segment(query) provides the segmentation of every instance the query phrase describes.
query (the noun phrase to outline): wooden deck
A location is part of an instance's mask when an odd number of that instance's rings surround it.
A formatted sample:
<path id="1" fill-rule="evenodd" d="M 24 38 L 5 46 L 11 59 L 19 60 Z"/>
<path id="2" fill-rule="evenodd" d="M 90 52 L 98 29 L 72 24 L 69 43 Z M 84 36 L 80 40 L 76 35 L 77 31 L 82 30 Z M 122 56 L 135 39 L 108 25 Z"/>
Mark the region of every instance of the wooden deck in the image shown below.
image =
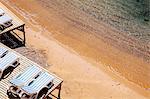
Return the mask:
<path id="1" fill-rule="evenodd" d="M 5 6 L 0 2 L 0 8 L 2 8 L 5 12 L 7 14 L 13 19 L 12 23 L 13 25 L 9 27 L 2 31 L 0 31 L 0 34 L 5 33 L 9 31 L 13 30 L 25 24 L 24 22 L 13 13 Z"/>
<path id="2" fill-rule="evenodd" d="M 12 73 L 8 78 L 4 79 L 3 78 L 0 82 L 0 99 L 8 99 L 8 97 L 6 93 L 8 88 L 9 88 L 10 85 L 9 80 L 11 79 L 16 75 L 21 72 L 25 70 L 25 68 L 26 68 L 32 65 L 35 65 L 39 67 L 44 71 L 47 71 L 48 72 L 55 77 L 54 82 L 54 86 L 50 89 L 48 94 L 50 95 L 55 89 L 60 89 L 57 87 L 60 87 L 63 81 L 63 80 L 54 74 L 51 73 L 34 62 L 30 60 L 18 53 L 9 48 L 4 45 L 0 43 L 0 47 L 4 47 L 9 49 L 9 51 L 11 51 L 15 53 L 20 56 L 20 64 Z"/>

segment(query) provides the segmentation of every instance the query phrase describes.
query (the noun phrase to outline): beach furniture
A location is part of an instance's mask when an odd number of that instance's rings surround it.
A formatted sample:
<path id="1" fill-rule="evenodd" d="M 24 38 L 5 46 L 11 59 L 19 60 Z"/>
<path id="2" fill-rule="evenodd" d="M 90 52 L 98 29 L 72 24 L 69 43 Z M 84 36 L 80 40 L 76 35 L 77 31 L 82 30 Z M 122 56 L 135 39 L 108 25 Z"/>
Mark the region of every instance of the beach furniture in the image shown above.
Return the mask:
<path id="1" fill-rule="evenodd" d="M 19 96 L 21 92 L 22 92 L 21 87 L 27 84 L 38 76 L 41 71 L 41 69 L 39 67 L 35 66 L 31 66 L 29 67 L 24 71 L 16 76 L 12 79 L 10 81 L 11 85 L 7 91 L 7 94 L 10 95 L 14 96 L 14 98 L 20 97 Z"/>
<path id="2" fill-rule="evenodd" d="M 22 90 L 25 92 L 22 94 L 22 98 L 26 98 L 37 99 L 44 99 L 45 98 L 48 91 L 53 85 L 53 83 L 54 77 L 48 73 L 46 72 L 42 72 L 39 76 L 28 84 L 22 87 Z"/>
<path id="3" fill-rule="evenodd" d="M 0 16 L 3 16 L 5 14 L 4 10 L 0 8 Z"/>
<path id="4" fill-rule="evenodd" d="M 0 30 L 2 31 L 6 28 L 10 27 L 12 24 L 13 19 L 12 19 L 9 15 L 5 14 L 1 16 L 0 17 Z"/>
<path id="5" fill-rule="evenodd" d="M 11 73 L 19 64 L 19 56 L 16 54 L 12 52 L 8 52 L 3 50 L 4 51 L 0 50 L 5 53 L 7 52 L 7 54 L 3 56 L 3 54 L 0 54 L 4 57 L 0 58 L 0 78 L 3 79 L 8 77 Z"/>
<path id="6" fill-rule="evenodd" d="M 46 72 L 41 72 L 35 76 L 34 77 L 34 78 L 27 83 L 25 83 L 21 85 L 22 84 L 16 84 L 19 82 L 14 80 L 16 79 L 14 79 L 10 81 L 12 83 L 12 87 L 11 85 L 8 91 L 9 96 L 12 95 L 10 96 L 14 96 L 14 98 L 27 99 L 44 99 L 46 97 L 47 93 L 52 87 L 54 85 L 53 83 L 54 77 L 48 73 Z M 17 86 L 20 85 L 19 87 Z"/>

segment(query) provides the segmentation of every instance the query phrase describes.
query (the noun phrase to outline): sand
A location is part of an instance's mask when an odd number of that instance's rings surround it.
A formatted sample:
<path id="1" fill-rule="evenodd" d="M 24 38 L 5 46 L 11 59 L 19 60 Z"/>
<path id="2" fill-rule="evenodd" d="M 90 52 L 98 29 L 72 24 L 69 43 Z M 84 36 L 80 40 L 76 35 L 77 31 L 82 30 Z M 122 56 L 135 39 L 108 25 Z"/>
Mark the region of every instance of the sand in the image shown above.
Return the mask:
<path id="1" fill-rule="evenodd" d="M 53 1 L 51 6 L 45 9 L 45 7 L 34 0 L 27 0 L 29 1 L 21 0 L 14 0 L 10 1 L 4 0 L 0 0 L 6 5 L 23 20 L 26 24 L 27 46 L 42 52 L 47 60 L 46 61 L 46 65 L 43 67 L 63 78 L 64 80 L 61 97 L 65 99 L 127 99 L 150 99 L 150 94 L 147 89 L 149 86 L 149 77 L 148 73 L 149 69 L 149 64 L 142 59 L 134 55 L 130 54 L 123 50 L 119 49 L 115 45 L 120 40 L 114 41 L 117 40 L 113 38 L 109 41 L 115 44 L 113 47 L 111 43 L 108 43 L 107 36 L 104 32 L 108 32 L 111 34 L 109 38 L 115 33 L 120 33 L 112 27 L 109 27 L 103 23 L 97 25 L 95 21 L 88 21 L 93 25 L 101 29 L 102 35 L 103 38 L 95 36 L 94 29 L 89 30 L 91 28 L 89 27 L 85 28 L 82 23 L 86 21 L 91 17 L 86 17 L 80 22 L 76 21 L 77 15 L 69 15 L 72 17 L 65 16 L 69 14 L 64 9 L 60 11 L 59 5 Z M 118 37 L 125 38 L 125 37 L 118 34 Z M 83 14 L 81 11 L 78 15 L 79 16 Z M 80 27 L 83 26 L 83 28 Z"/>

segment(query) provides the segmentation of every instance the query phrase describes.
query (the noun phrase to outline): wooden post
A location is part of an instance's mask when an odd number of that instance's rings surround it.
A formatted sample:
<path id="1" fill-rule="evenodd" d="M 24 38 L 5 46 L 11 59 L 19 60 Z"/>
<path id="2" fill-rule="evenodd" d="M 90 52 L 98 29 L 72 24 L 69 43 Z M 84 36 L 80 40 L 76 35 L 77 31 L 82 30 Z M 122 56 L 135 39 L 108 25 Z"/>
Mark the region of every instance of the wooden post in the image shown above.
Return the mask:
<path id="1" fill-rule="evenodd" d="M 59 88 L 58 97 L 57 99 L 60 99 L 61 89 L 62 84 L 60 84 L 58 90 Z"/>
<path id="2" fill-rule="evenodd" d="M 17 29 L 23 32 L 23 38 L 24 36 L 23 43 L 24 47 L 26 42 L 25 29 L 25 24 L 24 24 L 19 27 Z"/>
<path id="3" fill-rule="evenodd" d="M 23 45 L 25 46 L 26 41 L 25 30 L 25 23 L 22 28 L 22 30 L 24 37 Z"/>
<path id="4" fill-rule="evenodd" d="M 25 47 L 26 40 L 25 31 L 23 32 L 24 38 L 24 43 L 23 41 Z"/>

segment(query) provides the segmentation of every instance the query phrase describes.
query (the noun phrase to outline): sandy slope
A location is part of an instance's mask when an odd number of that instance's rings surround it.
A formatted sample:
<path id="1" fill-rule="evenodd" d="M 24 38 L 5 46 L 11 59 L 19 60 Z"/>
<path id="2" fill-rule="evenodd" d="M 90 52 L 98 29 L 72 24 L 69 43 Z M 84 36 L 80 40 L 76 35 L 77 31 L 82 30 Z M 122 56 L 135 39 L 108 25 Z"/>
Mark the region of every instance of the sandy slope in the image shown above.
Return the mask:
<path id="1" fill-rule="evenodd" d="M 112 99 L 134 99 L 132 98 L 139 99 L 144 99 L 149 97 L 149 92 L 145 90 L 140 88 L 133 84 L 125 80 L 120 79 L 120 77 L 114 75 L 113 71 L 110 72 L 109 69 L 116 65 L 116 70 L 121 70 L 125 73 L 121 74 L 124 75 L 129 74 L 125 77 L 134 77 L 137 76 L 137 80 L 133 80 L 139 83 L 143 80 L 146 84 L 142 86 L 148 86 L 147 81 L 148 77 L 141 79 L 143 77 L 138 74 L 142 72 L 133 73 L 128 70 L 134 70 L 133 65 L 137 65 L 137 71 L 141 69 L 142 66 L 149 66 L 140 59 L 133 56 L 120 51 L 110 45 L 105 43 L 99 39 L 98 39 L 93 35 L 88 36 L 88 32 L 92 31 L 83 31 L 78 25 L 74 24 L 68 20 L 64 19 L 61 15 L 60 17 L 58 9 L 53 9 L 56 7 L 49 8 L 50 13 L 46 11 L 43 7 L 39 5 L 33 0 L 27 0 L 29 1 L 21 0 L 12 0 L 12 4 L 8 1 L 4 3 L 11 9 L 19 14 L 24 17 L 23 19 L 27 24 L 26 33 L 27 31 L 27 41 L 29 45 L 37 49 L 44 51 L 47 56 L 47 61 L 49 65 L 46 68 L 55 73 L 64 79 L 62 94 L 62 98 L 67 99 Z M 109 31 L 115 32 L 111 27 Z M 100 47 L 95 46 L 99 43 Z M 105 28 L 105 26 L 102 25 L 101 28 Z M 105 29 L 101 30 L 105 33 Z M 71 46 L 74 50 L 70 49 Z M 128 67 L 122 67 L 126 65 Z M 130 78 L 131 81 L 134 79 Z M 2 0 L 0 1 L 6 1 Z M 54 5 L 55 7 L 55 2 Z M 128 60 L 133 60 L 131 61 Z"/>

